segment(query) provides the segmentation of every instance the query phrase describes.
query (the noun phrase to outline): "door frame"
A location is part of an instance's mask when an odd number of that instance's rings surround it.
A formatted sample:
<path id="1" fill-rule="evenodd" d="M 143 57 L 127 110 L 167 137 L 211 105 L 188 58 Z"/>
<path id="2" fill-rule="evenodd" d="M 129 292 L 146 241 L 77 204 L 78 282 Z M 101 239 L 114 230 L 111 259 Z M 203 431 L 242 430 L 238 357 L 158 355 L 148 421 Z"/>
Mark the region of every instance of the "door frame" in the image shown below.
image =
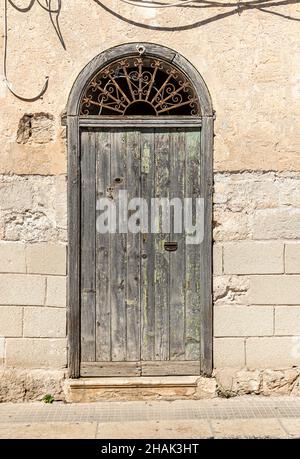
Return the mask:
<path id="1" fill-rule="evenodd" d="M 204 199 L 204 239 L 201 245 L 202 249 L 200 266 L 201 270 L 200 274 L 202 287 L 200 296 L 201 310 L 201 375 L 210 376 L 212 372 L 213 353 L 212 344 L 213 340 L 212 329 L 212 204 L 213 170 L 212 160 L 213 154 L 213 125 L 215 116 L 209 92 L 204 80 L 192 64 L 177 52 L 169 48 L 151 43 L 142 43 L 123 44 L 109 49 L 99 54 L 87 64 L 77 77 L 70 93 L 67 109 L 68 172 L 68 296 L 67 300 L 68 358 L 69 377 L 74 378 L 80 377 L 80 252 L 81 248 L 80 231 L 80 200 L 81 196 L 80 155 L 80 128 L 107 127 L 169 127 L 199 127 L 201 139 L 199 155 L 205 180 L 201 181 L 201 195 Z M 127 117 L 123 119 L 113 117 L 105 118 L 88 116 L 80 116 L 80 100 L 86 85 L 98 70 L 117 59 L 135 54 L 143 47 L 148 55 L 161 58 L 176 66 L 191 79 L 200 102 L 201 118 L 183 117 L 139 119 L 135 117 Z"/>

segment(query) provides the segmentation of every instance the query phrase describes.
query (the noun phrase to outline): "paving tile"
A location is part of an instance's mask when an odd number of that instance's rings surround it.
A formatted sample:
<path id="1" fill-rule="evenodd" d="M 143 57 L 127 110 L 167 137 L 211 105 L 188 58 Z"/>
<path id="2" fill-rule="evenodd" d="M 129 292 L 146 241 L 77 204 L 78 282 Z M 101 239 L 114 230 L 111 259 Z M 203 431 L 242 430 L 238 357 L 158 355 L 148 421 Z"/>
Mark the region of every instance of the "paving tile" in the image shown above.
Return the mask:
<path id="1" fill-rule="evenodd" d="M 182 439 L 187 438 L 191 439 L 204 438 L 212 438 L 212 433 L 208 421 L 204 420 L 198 420 L 168 421 L 156 420 L 158 421 L 116 423 L 103 423 L 98 425 L 97 438 L 100 439 L 152 439 Z"/>
<path id="2" fill-rule="evenodd" d="M 97 427 L 97 423 L 63 423 L 59 422 L 53 423 L 47 423 L 42 423 L 0 423 L 0 438 L 3 439 L 91 439 L 95 438 Z"/>
<path id="3" fill-rule="evenodd" d="M 210 420 L 215 438 L 286 438 L 287 434 L 283 429 L 277 419 L 260 419 L 254 418 L 248 419 Z"/>
<path id="4" fill-rule="evenodd" d="M 293 418 L 281 418 L 280 421 L 283 427 L 289 435 L 295 438 L 300 438 L 300 417 L 297 417 Z"/>
<path id="5" fill-rule="evenodd" d="M 229 399 L 218 399 L 194 401 L 190 400 L 167 402 L 168 401 L 136 402 L 101 402 L 90 404 L 72 404 L 54 403 L 50 405 L 46 405 L 40 402 L 18 404 L 0 403 L 0 423 L 28 423 L 39 422 L 43 423 L 66 422 L 74 423 L 79 422 L 97 422 L 101 423 L 110 422 L 140 422 L 161 420 L 162 421 L 190 421 L 214 419 L 224 420 L 239 419 L 287 418 L 292 419 L 300 418 L 300 397 L 263 397 L 246 396 Z"/>

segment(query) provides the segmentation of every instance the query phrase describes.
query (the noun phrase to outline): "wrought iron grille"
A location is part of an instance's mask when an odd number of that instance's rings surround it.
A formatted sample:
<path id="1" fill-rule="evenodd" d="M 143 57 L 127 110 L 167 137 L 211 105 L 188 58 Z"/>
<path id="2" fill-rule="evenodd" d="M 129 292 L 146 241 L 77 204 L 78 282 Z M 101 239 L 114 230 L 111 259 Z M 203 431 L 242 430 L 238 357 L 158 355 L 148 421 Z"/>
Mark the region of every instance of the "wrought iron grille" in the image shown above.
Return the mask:
<path id="1" fill-rule="evenodd" d="M 81 102 L 80 111 L 81 115 L 112 116 L 200 116 L 199 100 L 191 82 L 183 73 L 169 63 L 161 59 L 145 56 L 132 56 L 113 62 L 96 74 L 86 87 Z"/>

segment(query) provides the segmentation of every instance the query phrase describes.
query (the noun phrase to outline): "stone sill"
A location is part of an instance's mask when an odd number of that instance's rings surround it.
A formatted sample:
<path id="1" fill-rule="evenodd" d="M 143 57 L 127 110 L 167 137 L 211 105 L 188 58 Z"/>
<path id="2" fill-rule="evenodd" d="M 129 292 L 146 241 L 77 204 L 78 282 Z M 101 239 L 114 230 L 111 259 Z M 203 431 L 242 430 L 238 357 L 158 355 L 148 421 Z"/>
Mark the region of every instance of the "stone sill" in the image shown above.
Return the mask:
<path id="1" fill-rule="evenodd" d="M 126 378 L 114 377 L 69 379 L 65 381 L 66 402 L 88 402 L 106 400 L 158 400 L 192 399 L 211 398 L 216 396 L 216 384 L 214 378 L 206 378 L 199 376 L 168 376 L 164 377 L 134 377 Z"/>
<path id="2" fill-rule="evenodd" d="M 125 378 L 115 377 L 93 378 L 89 378 L 69 379 L 69 387 L 72 389 L 87 389 L 108 388 L 137 388 L 160 387 L 196 387 L 200 376 L 188 376 L 184 377 L 180 376 L 168 376 L 164 377 L 135 377 Z"/>

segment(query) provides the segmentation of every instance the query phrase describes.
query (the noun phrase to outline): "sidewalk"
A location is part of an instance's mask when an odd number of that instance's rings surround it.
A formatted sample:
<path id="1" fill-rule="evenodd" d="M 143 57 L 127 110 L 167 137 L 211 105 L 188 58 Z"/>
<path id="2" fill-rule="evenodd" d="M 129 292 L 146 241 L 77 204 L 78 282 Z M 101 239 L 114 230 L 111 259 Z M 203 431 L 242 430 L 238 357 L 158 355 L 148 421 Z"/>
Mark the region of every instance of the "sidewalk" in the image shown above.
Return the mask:
<path id="1" fill-rule="evenodd" d="M 182 438 L 300 438 L 300 397 L 272 397 L 274 398 L 245 396 L 228 399 L 217 399 L 194 401 L 176 401 L 168 402 L 164 401 L 134 402 L 107 402 L 84 404 L 65 404 L 61 403 L 45 404 L 41 402 L 18 404 L 0 404 L 0 438 L 61 438 L 136 438 Z"/>

